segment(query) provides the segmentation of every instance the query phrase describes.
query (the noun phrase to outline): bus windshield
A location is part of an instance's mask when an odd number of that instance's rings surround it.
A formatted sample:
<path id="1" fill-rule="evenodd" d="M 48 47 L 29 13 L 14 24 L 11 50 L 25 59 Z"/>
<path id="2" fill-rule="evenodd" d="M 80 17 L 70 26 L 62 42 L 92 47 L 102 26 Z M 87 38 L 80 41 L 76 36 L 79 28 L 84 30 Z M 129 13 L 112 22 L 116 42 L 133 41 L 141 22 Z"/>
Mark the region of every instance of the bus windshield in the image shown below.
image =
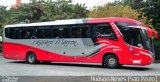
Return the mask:
<path id="1" fill-rule="evenodd" d="M 149 37 L 145 29 L 130 27 L 132 26 L 128 27 L 128 25 L 124 24 L 126 25 L 122 24 L 124 25 L 121 24 L 121 26 L 119 23 L 115 23 L 119 29 L 122 34 L 123 37 L 126 43 L 133 46 L 140 47 L 147 50 L 154 52 L 153 45 L 152 46 L 152 41 Z"/>

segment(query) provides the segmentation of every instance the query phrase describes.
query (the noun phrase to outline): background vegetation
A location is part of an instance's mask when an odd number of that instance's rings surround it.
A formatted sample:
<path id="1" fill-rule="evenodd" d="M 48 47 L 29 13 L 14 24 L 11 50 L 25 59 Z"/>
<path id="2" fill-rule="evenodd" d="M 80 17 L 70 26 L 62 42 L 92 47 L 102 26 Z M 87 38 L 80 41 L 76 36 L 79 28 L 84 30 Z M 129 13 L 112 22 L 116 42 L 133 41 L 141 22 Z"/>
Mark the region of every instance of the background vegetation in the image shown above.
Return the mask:
<path id="1" fill-rule="evenodd" d="M 40 22 L 57 20 L 62 19 L 82 18 L 86 18 L 89 17 L 93 18 L 98 17 L 126 17 L 134 19 L 141 21 L 145 23 L 151 28 L 156 30 L 159 31 L 159 36 L 160 34 L 160 0 L 116 0 L 116 1 L 111 3 L 107 3 L 103 5 L 94 7 L 92 10 L 88 10 L 85 4 L 72 4 L 72 0 L 56 0 L 58 1 L 52 0 L 31 0 L 31 2 L 29 3 L 25 3 L 20 6 L 8 9 L 4 6 L 0 6 L 0 33 L 2 33 L 2 29 L 4 25 L 9 24 L 23 23 L 26 22 L 26 23 L 30 22 Z M 155 44 L 156 56 L 157 59 L 160 59 L 160 39 L 154 41 Z"/>

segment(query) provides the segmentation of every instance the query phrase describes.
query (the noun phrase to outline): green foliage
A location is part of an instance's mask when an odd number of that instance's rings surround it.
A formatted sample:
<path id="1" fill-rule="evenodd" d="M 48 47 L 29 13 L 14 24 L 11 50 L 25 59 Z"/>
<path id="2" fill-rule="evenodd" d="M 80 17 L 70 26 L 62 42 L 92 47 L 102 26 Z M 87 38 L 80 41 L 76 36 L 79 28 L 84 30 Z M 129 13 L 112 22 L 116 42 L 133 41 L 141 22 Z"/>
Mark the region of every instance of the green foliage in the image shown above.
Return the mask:
<path id="1" fill-rule="evenodd" d="M 6 24 L 8 23 L 9 18 L 8 14 L 9 16 L 9 12 L 7 11 L 7 7 L 3 6 L 0 6 L 0 27 L 2 27 Z M 1 30 L 0 30 L 1 33 L 3 31 Z"/>
<path id="2" fill-rule="evenodd" d="M 137 11 L 138 12 L 139 12 L 138 20 L 145 23 L 150 27 L 153 28 L 153 24 L 152 26 L 151 21 L 152 20 L 148 19 L 149 18 L 145 15 L 144 8 L 146 4 L 145 0 L 122 0 L 119 4 L 125 5 L 126 7 L 126 5 L 131 7 L 133 9 Z"/>
<path id="3" fill-rule="evenodd" d="M 138 11 L 132 9 L 130 6 L 126 5 L 125 6 L 121 4 L 115 4 L 117 5 L 110 3 L 108 4 L 106 4 L 102 6 L 98 6 L 96 7 L 92 10 L 91 11 L 88 15 L 88 17 L 125 17 L 134 19 L 138 19 L 138 18 L 140 14 Z"/>
<path id="4" fill-rule="evenodd" d="M 11 24 L 27 22 L 36 22 L 49 21 L 63 19 L 80 18 L 85 18 L 87 15 L 88 11 L 85 5 L 83 4 L 72 4 L 71 1 L 61 0 L 56 0 L 58 1 L 52 0 L 31 0 L 31 2 L 29 3 L 22 4 L 21 6 L 14 8 L 9 9 L 11 10 L 7 10 L 6 7 L 0 6 L 0 25 L 1 29 L 4 25 L 9 24 Z"/>
<path id="5" fill-rule="evenodd" d="M 128 5 L 132 7 L 134 9 L 140 9 L 144 7 L 145 3 L 145 1 L 143 0 L 122 0 L 121 4 L 122 3 L 124 5 Z"/>
<path id="6" fill-rule="evenodd" d="M 148 17 L 148 19 L 153 20 L 151 22 L 153 26 L 155 27 L 156 30 L 160 31 L 160 28 L 159 28 L 160 27 L 160 22 L 159 21 L 160 21 L 160 18 L 159 18 L 160 17 L 160 12 L 159 11 L 160 11 L 160 0 L 148 0 L 146 1 L 146 4 L 144 8 L 145 15 Z M 160 33 L 160 32 L 159 32 Z M 160 35 L 160 34 L 159 35 Z"/>
<path id="7" fill-rule="evenodd" d="M 154 29 L 156 29 L 158 32 L 160 37 L 160 17 L 159 19 L 160 15 L 160 11 L 159 13 L 160 9 L 160 0 L 147 0 L 145 3 L 144 9 L 144 13 L 146 13 L 143 15 L 148 16 L 146 17 L 150 20 L 150 24 L 153 25 Z M 155 47 L 156 59 L 160 59 L 160 51 L 159 53 L 160 49 L 160 39 L 154 41 Z"/>

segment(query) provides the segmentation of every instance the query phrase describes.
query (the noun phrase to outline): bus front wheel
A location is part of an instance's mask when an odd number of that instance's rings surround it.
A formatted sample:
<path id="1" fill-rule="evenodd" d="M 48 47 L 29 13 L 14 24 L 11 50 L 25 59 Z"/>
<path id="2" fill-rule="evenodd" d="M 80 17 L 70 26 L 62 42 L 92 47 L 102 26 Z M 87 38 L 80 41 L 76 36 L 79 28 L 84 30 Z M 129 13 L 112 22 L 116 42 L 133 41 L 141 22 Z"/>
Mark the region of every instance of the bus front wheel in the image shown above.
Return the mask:
<path id="1" fill-rule="evenodd" d="M 28 52 L 30 53 L 27 53 L 26 62 L 29 64 L 36 64 L 38 62 L 36 56 L 36 54 L 32 52 Z"/>
<path id="2" fill-rule="evenodd" d="M 105 56 L 105 57 L 103 61 L 103 67 L 114 69 L 119 67 L 120 65 L 118 59 L 115 55 L 109 55 Z"/>

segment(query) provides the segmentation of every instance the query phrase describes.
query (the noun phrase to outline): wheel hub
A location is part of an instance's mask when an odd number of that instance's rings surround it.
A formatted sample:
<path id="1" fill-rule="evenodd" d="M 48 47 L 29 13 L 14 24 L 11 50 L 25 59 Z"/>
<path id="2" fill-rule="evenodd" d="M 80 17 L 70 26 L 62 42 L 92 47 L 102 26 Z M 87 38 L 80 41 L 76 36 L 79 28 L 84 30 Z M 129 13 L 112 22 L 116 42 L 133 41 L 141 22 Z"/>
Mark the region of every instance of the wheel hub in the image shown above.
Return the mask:
<path id="1" fill-rule="evenodd" d="M 116 61 L 114 58 L 110 58 L 109 60 L 109 64 L 112 65 L 113 65 L 117 62 Z"/>
<path id="2" fill-rule="evenodd" d="M 34 55 L 30 55 L 29 58 L 29 62 L 34 62 L 35 58 Z"/>

